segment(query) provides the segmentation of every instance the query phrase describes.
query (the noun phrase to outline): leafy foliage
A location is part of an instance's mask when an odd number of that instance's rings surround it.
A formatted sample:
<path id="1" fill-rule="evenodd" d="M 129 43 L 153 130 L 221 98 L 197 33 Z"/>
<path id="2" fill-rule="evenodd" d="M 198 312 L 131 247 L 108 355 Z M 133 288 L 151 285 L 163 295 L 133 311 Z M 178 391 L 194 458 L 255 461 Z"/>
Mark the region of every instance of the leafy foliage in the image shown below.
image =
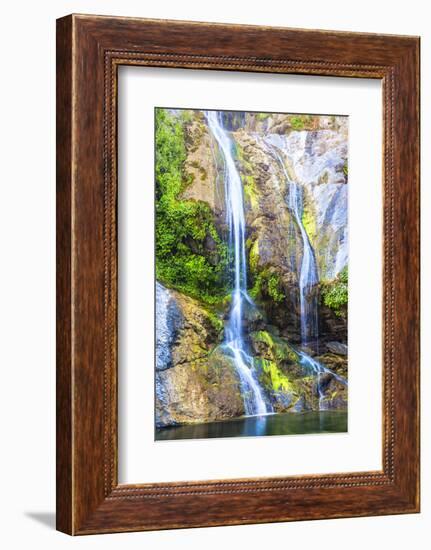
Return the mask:
<path id="1" fill-rule="evenodd" d="M 343 168 L 343 172 L 346 177 L 348 177 L 348 166 L 347 159 L 344 163 Z"/>
<path id="2" fill-rule="evenodd" d="M 185 176 L 183 168 L 186 157 L 185 138 L 186 111 L 174 116 L 165 109 L 156 109 L 156 276 L 163 283 L 210 304 L 217 302 L 226 292 L 224 275 L 227 261 L 227 248 L 218 235 L 214 222 L 213 214 L 208 204 L 202 201 L 182 200 L 181 193 L 189 183 L 189 179 Z"/>
<path id="3" fill-rule="evenodd" d="M 348 269 L 347 265 L 333 282 L 322 284 L 321 293 L 323 303 L 334 311 L 337 316 L 345 316 L 348 299 Z"/>
<path id="4" fill-rule="evenodd" d="M 273 271 L 269 268 L 264 268 L 256 274 L 253 286 L 250 292 L 250 296 L 255 299 L 258 298 L 264 299 L 269 297 L 276 303 L 282 302 L 285 298 L 285 296 L 279 274 Z"/>
<path id="5" fill-rule="evenodd" d="M 298 131 L 302 130 L 308 125 L 312 122 L 312 116 L 310 115 L 295 115 L 290 118 L 290 123 L 293 130 L 297 130 Z"/>
<path id="6" fill-rule="evenodd" d="M 257 121 L 263 121 L 270 117 L 271 115 L 271 113 L 255 113 L 255 117 Z"/>
<path id="7" fill-rule="evenodd" d="M 254 242 L 251 239 L 247 241 L 247 246 L 249 249 L 249 263 L 250 273 L 253 285 L 250 291 L 250 296 L 254 299 L 258 299 L 265 300 L 270 298 L 276 303 L 282 302 L 286 297 L 283 289 L 283 285 L 279 273 L 272 267 L 259 268 L 259 242 L 257 238 Z"/>

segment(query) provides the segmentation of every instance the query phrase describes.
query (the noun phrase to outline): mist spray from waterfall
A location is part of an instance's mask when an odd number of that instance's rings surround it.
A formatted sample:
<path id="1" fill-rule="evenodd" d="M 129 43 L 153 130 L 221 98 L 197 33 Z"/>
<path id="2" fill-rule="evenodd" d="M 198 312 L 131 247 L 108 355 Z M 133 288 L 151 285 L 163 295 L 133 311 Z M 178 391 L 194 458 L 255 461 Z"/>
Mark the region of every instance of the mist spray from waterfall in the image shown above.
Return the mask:
<path id="1" fill-rule="evenodd" d="M 263 393 L 255 374 L 253 367 L 253 358 L 248 354 L 244 339 L 243 328 L 245 306 L 255 307 L 247 291 L 247 272 L 245 242 L 245 221 L 242 184 L 233 156 L 233 145 L 230 135 L 225 129 L 219 111 L 208 111 L 206 115 L 209 127 L 217 143 L 224 162 L 224 181 L 226 202 L 227 222 L 229 233 L 229 243 L 233 253 L 233 284 L 231 310 L 225 329 L 225 340 L 224 345 L 232 357 L 240 380 L 246 415 L 260 415 L 272 412 L 271 408 L 265 401 Z"/>

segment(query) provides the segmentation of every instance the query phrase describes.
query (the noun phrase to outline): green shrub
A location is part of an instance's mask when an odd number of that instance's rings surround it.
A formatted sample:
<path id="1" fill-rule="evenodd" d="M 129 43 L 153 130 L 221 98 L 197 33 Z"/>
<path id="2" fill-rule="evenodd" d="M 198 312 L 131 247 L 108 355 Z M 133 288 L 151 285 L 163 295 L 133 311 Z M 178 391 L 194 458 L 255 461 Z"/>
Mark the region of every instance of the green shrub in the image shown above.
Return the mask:
<path id="1" fill-rule="evenodd" d="M 263 121 L 270 117 L 272 115 L 269 113 L 255 113 L 255 117 L 257 121 Z"/>
<path id="2" fill-rule="evenodd" d="M 321 289 L 321 294 L 323 303 L 334 311 L 336 315 L 341 316 L 345 315 L 348 301 L 348 267 L 346 266 L 340 273 L 336 279 L 328 283 L 323 283 Z"/>
<path id="3" fill-rule="evenodd" d="M 250 292 L 250 296 L 255 299 L 272 299 L 274 302 L 279 303 L 285 299 L 285 295 L 283 291 L 283 287 L 278 273 L 267 268 L 262 270 L 255 275 L 253 287 Z"/>
<path id="4" fill-rule="evenodd" d="M 168 286 L 177 289 L 204 302 L 211 304 L 218 302 L 227 291 L 225 274 L 228 257 L 227 247 L 221 240 L 214 223 L 214 216 L 207 202 L 181 199 L 180 194 L 192 181 L 184 174 L 184 162 L 186 158 L 185 137 L 185 126 L 188 122 L 187 113 L 174 116 L 164 109 L 156 109 L 156 158 L 155 162 L 156 188 L 156 278 Z"/>
<path id="5" fill-rule="evenodd" d="M 290 123 L 293 130 L 297 130 L 298 131 L 302 130 L 308 125 L 312 122 L 312 117 L 309 115 L 295 115 L 290 117 Z"/>
<path id="6" fill-rule="evenodd" d="M 343 172 L 346 177 L 348 177 L 348 165 L 347 161 L 345 161 L 343 167 Z"/>

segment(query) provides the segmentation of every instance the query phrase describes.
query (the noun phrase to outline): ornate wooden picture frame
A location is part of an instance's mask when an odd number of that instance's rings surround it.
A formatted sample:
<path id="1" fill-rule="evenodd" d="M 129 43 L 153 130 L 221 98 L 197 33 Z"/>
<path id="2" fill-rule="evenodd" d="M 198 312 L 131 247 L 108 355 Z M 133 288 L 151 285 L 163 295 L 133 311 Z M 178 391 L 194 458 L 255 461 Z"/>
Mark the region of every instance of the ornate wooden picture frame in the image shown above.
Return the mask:
<path id="1" fill-rule="evenodd" d="M 74 15 L 57 20 L 57 529 L 69 534 L 83 534 L 269 522 L 419 512 L 419 38 L 415 37 L 216 24 Z M 383 202 L 383 411 L 382 470 L 341 474 L 303 475 L 286 477 L 124 485 L 118 483 L 117 394 L 117 72 L 120 65 L 182 68 L 381 79 L 383 87 Z"/>

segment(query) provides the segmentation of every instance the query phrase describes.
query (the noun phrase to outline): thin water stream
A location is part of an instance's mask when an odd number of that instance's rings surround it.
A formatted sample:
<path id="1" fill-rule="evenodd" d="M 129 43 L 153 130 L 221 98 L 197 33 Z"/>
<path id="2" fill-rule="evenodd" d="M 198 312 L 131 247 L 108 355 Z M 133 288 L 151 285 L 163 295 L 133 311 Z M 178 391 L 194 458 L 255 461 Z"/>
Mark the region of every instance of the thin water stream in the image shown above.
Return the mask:
<path id="1" fill-rule="evenodd" d="M 272 412 L 272 406 L 265 400 L 263 392 L 252 368 L 253 360 L 247 351 L 244 338 L 243 329 L 244 320 L 243 316 L 245 304 L 251 307 L 255 306 L 247 291 L 247 272 L 245 242 L 245 221 L 242 182 L 234 161 L 232 140 L 228 132 L 224 129 L 220 113 L 216 111 L 207 111 L 207 117 L 208 125 L 218 145 L 224 161 L 225 171 L 224 180 L 227 210 L 227 219 L 229 230 L 229 242 L 233 250 L 233 266 L 234 276 L 231 307 L 228 321 L 225 328 L 225 346 L 232 356 L 237 371 L 240 378 L 245 409 L 247 415 L 262 415 Z"/>

